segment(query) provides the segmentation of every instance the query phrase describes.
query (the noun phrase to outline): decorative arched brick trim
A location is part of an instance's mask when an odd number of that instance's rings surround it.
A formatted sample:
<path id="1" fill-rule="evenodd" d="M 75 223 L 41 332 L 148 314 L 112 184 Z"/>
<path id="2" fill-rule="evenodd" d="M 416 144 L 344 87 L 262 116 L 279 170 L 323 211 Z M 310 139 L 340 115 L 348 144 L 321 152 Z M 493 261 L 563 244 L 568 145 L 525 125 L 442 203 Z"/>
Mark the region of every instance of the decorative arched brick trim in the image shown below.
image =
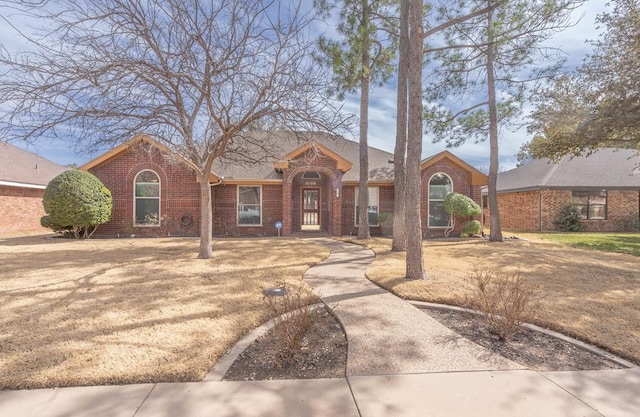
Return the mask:
<path id="1" fill-rule="evenodd" d="M 467 173 L 457 169 L 445 164 L 436 164 L 423 171 L 422 172 L 422 183 L 428 185 L 429 180 L 437 173 L 441 173 L 446 174 L 452 181 L 452 185 L 455 192 L 457 184 L 458 187 L 468 185 L 467 177 Z"/>
<path id="2" fill-rule="evenodd" d="M 327 224 L 328 232 L 333 235 L 337 236 L 341 235 L 342 226 L 342 207 L 341 203 L 342 185 L 342 172 L 333 170 L 327 167 L 319 165 L 308 165 L 304 166 L 296 167 L 289 170 L 285 170 L 283 178 L 283 227 L 282 232 L 285 237 L 292 234 L 293 230 L 294 211 L 293 198 L 293 194 L 294 180 L 305 172 L 310 171 L 314 171 L 324 175 L 328 182 L 327 186 L 331 188 L 325 196 L 329 209 L 328 214 L 329 218 Z M 334 193 L 333 190 L 339 190 Z"/>
<path id="3" fill-rule="evenodd" d="M 320 166 L 307 166 L 303 167 L 298 167 L 288 171 L 284 183 L 291 186 L 295 177 L 302 173 L 309 171 L 313 171 L 325 174 L 329 176 L 331 180 L 332 184 L 334 188 L 340 187 L 339 181 L 334 171 L 326 167 Z"/>
<path id="4" fill-rule="evenodd" d="M 127 181 L 132 183 L 137 175 L 142 171 L 147 170 L 154 171 L 160 178 L 161 183 L 167 181 L 168 176 L 162 167 L 154 163 L 140 163 L 131 168 L 128 172 L 126 178 Z"/>

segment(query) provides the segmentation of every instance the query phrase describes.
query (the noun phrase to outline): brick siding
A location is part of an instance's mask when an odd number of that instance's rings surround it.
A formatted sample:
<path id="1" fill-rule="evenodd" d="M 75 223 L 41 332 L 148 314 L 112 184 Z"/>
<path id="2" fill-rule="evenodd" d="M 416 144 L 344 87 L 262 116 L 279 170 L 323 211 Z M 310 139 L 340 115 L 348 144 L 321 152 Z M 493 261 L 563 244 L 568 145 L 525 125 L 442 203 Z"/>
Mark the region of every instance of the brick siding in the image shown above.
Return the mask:
<path id="1" fill-rule="evenodd" d="M 237 189 L 238 185 L 232 184 L 224 184 L 212 187 L 213 229 L 213 235 L 221 237 L 228 236 L 235 236 L 239 237 L 244 236 L 277 236 L 278 232 L 275 226 L 276 221 L 282 221 L 282 185 L 262 185 L 262 226 L 239 226 L 237 219 Z"/>
<path id="2" fill-rule="evenodd" d="M 42 200 L 44 193 L 44 189 L 36 189 L 17 187 L 4 186 L 0 185 L 0 236 L 15 235 L 26 233 L 41 232 L 45 233 L 52 231 L 39 225 L 41 217 L 45 215 Z"/>
<path id="3" fill-rule="evenodd" d="M 95 175 L 111 190 L 114 202 L 114 210 L 112 220 L 99 228 L 96 234 L 100 236 L 198 236 L 200 232 L 200 188 L 194 172 L 183 162 L 174 159 L 146 142 L 139 143 L 89 170 Z M 285 236 L 301 230 L 301 197 L 303 188 L 319 188 L 321 202 L 320 229 L 332 235 L 357 234 L 354 215 L 355 205 L 355 186 L 342 186 L 342 172 L 337 170 L 337 162 L 329 157 L 305 153 L 289 162 L 289 167 L 284 171 L 282 184 L 262 184 L 262 226 L 239 226 L 237 220 L 237 184 L 224 183 L 212 186 L 212 228 L 214 236 L 274 236 L 279 233 L 275 227 L 276 220 L 284 223 L 280 234 Z M 134 180 L 139 171 L 150 169 L 159 175 L 161 183 L 161 227 L 135 227 L 134 222 Z M 480 186 L 469 186 L 470 174 L 466 170 L 444 159 L 423 172 L 422 201 L 422 216 L 424 237 L 442 237 L 444 229 L 428 229 L 426 220 L 428 216 L 428 180 L 436 173 L 443 172 L 452 179 L 454 191 L 469 196 L 481 204 Z M 394 186 L 380 186 L 379 191 L 379 213 L 393 213 Z M 308 171 L 320 173 L 319 180 L 303 179 L 302 175 Z M 461 225 L 466 219 L 457 219 L 453 236 L 460 234 Z M 182 216 L 191 216 L 192 223 L 185 226 L 181 221 Z M 372 226 L 371 235 L 380 235 L 379 226 Z"/>
<path id="4" fill-rule="evenodd" d="M 521 192 L 504 194 L 500 194 L 498 198 L 498 203 L 500 215 L 501 228 L 513 230 L 527 230 L 531 231 L 539 229 L 539 191 L 529 191 L 527 192 Z M 489 224 L 487 216 L 487 226 Z M 487 209 L 487 215 L 490 211 Z"/>
<path id="5" fill-rule="evenodd" d="M 542 190 L 536 191 L 499 194 L 498 198 L 500 213 L 501 227 L 504 229 L 526 231 L 556 231 L 557 229 L 553 222 L 561 208 L 571 203 L 572 197 L 572 190 Z M 634 190 L 608 190 L 607 195 L 607 220 L 582 220 L 588 232 L 612 232 L 623 231 L 625 221 L 630 217 L 639 219 L 640 191 Z"/>
<path id="6" fill-rule="evenodd" d="M 421 218 L 423 233 L 423 237 L 430 238 L 444 237 L 445 228 L 431 228 L 428 226 L 429 210 L 429 193 L 428 188 L 429 182 L 433 175 L 440 173 L 448 175 L 452 182 L 454 192 L 468 196 L 472 199 L 479 205 L 481 205 L 481 186 L 470 186 L 470 173 L 457 165 L 449 163 L 447 159 L 442 160 L 422 171 L 421 210 Z M 471 217 L 457 218 L 455 222 L 455 227 L 450 236 L 460 236 L 462 229 L 462 223 L 468 220 L 480 220 L 480 215 Z"/>
<path id="7" fill-rule="evenodd" d="M 342 229 L 344 234 L 355 236 L 358 234 L 358 228 L 355 224 L 355 191 L 358 186 L 343 186 L 342 207 Z M 378 213 L 393 213 L 394 207 L 394 190 L 393 186 L 379 186 L 379 204 Z M 370 234 L 373 236 L 380 236 L 381 234 L 380 227 L 371 225 L 370 228 Z M 376 187 L 374 184 L 370 187 Z"/>
<path id="8" fill-rule="evenodd" d="M 112 193 L 114 209 L 111 220 L 100 226 L 96 232 L 97 236 L 200 236 L 200 187 L 196 180 L 195 172 L 188 168 L 184 162 L 176 160 L 144 142 L 139 143 L 111 159 L 91 169 L 90 172 L 97 176 Z M 134 226 L 134 181 L 137 174 L 144 170 L 153 170 L 160 178 L 161 188 L 160 215 L 162 220 L 160 227 L 145 226 L 145 227 Z M 192 222 L 182 222 L 184 216 L 189 216 Z"/>

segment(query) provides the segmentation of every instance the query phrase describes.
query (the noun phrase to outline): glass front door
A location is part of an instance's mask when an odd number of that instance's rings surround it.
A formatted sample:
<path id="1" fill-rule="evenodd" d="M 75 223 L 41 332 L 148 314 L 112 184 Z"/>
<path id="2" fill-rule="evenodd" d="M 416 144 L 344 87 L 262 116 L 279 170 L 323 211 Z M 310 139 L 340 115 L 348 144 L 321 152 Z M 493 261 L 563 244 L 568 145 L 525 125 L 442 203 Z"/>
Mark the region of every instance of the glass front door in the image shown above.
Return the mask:
<path id="1" fill-rule="evenodd" d="M 301 229 L 304 230 L 320 230 L 320 212 L 319 189 L 302 189 L 302 199 L 303 203 Z"/>

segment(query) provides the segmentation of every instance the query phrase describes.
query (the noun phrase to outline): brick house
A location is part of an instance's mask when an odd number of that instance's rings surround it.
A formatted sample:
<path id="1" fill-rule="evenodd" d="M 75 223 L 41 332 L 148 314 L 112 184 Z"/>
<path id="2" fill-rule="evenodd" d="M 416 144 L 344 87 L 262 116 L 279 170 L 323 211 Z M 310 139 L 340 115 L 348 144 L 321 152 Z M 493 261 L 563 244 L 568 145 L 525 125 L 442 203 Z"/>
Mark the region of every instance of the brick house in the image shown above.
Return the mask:
<path id="1" fill-rule="evenodd" d="M 51 230 L 41 227 L 40 222 L 41 217 L 45 215 L 42 200 L 46 186 L 52 179 L 67 169 L 69 169 L 10 144 L 0 142 L 0 214 L 0 236 L 15 235 L 33 232 L 46 232 Z"/>
<path id="2" fill-rule="evenodd" d="M 279 234 L 286 236 L 300 232 L 321 231 L 334 236 L 357 234 L 357 212 L 359 144 L 344 138 L 316 132 L 297 133 L 281 132 L 255 132 L 251 134 L 252 149 L 215 162 L 210 179 L 212 190 L 213 236 L 274 236 L 279 233 L 275 223 L 282 224 Z M 96 175 L 112 193 L 115 205 L 112 220 L 99 228 L 96 234 L 106 236 L 199 236 L 199 185 L 190 164 L 148 136 L 139 135 L 79 168 Z M 423 233 L 425 237 L 442 237 L 450 219 L 442 209 L 443 196 L 453 191 L 468 195 L 480 204 L 482 187 L 487 181 L 486 176 L 451 153 L 445 151 L 424 160 L 421 165 L 423 182 L 422 201 Z M 380 234 L 378 214 L 393 212 L 393 154 L 369 147 L 369 220 L 372 235 Z M 451 235 L 459 234 L 461 222 L 456 222 L 458 228 Z"/>
<path id="3" fill-rule="evenodd" d="M 557 230 L 553 222 L 562 207 L 571 204 L 578 208 L 588 231 L 614 232 L 628 230 L 629 224 L 640 221 L 640 158 L 634 150 L 626 150 L 602 149 L 587 157 L 565 157 L 557 163 L 552 163 L 546 159 L 534 160 L 520 167 L 499 174 L 497 183 L 498 201 L 502 228 L 506 229 L 528 231 L 552 231 Z M 485 211 L 485 218 L 489 217 Z"/>

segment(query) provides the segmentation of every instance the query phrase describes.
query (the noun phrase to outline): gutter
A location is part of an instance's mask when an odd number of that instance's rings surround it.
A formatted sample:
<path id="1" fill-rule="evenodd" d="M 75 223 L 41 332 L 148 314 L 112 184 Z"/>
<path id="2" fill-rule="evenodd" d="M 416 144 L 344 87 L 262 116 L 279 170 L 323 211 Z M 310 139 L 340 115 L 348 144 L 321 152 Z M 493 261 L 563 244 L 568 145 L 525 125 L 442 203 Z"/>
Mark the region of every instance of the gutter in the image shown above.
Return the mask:
<path id="1" fill-rule="evenodd" d="M 35 184 L 6 181 L 0 180 L 0 186 L 18 187 L 20 188 L 41 189 L 43 190 L 46 189 L 46 185 Z"/>

